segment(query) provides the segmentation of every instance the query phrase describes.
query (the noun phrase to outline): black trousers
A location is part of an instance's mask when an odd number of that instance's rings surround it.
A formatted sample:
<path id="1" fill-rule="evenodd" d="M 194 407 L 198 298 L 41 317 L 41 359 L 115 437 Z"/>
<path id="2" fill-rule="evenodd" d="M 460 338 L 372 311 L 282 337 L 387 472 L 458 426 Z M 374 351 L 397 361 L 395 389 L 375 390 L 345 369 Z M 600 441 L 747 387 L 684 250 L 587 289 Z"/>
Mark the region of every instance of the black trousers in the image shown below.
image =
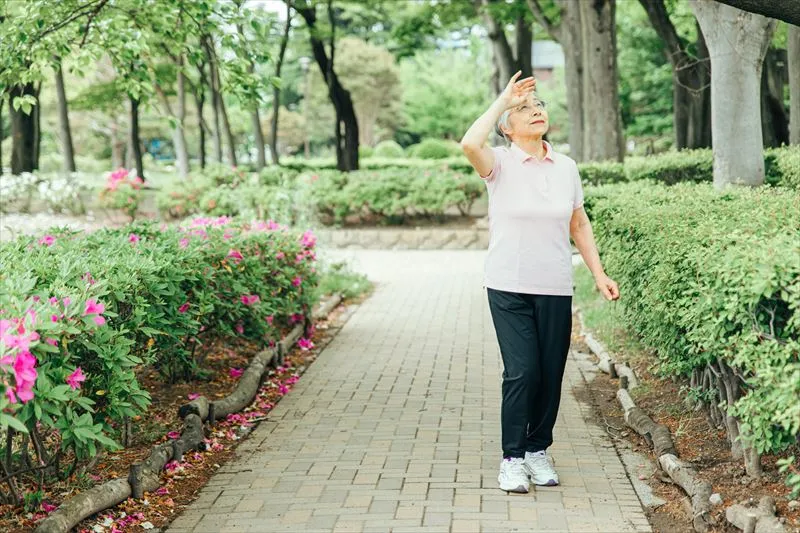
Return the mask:
<path id="1" fill-rule="evenodd" d="M 553 442 L 552 433 L 559 407 L 562 381 L 571 339 L 572 314 L 571 310 L 572 296 L 523 294 L 487 288 L 489 305 L 503 360 L 501 420 L 503 457 L 524 457 L 526 451 L 533 452 L 547 449 Z"/>

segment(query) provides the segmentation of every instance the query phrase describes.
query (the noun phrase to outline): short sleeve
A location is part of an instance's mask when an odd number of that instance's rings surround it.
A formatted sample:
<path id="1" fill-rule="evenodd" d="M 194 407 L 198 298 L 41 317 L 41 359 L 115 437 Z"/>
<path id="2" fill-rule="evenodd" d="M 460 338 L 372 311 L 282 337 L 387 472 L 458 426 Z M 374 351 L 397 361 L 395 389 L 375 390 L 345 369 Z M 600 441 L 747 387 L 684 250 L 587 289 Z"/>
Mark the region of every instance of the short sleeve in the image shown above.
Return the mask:
<path id="1" fill-rule="evenodd" d="M 503 151 L 498 147 L 492 147 L 491 149 L 494 154 L 494 165 L 491 171 L 485 176 L 481 176 L 479 175 L 481 179 L 488 183 L 494 181 L 499 174 L 501 168 Z"/>
<path id="2" fill-rule="evenodd" d="M 574 185 L 573 210 L 578 209 L 583 206 L 584 202 L 584 194 L 581 181 L 580 176 L 577 165 L 575 163 L 573 173 Z"/>

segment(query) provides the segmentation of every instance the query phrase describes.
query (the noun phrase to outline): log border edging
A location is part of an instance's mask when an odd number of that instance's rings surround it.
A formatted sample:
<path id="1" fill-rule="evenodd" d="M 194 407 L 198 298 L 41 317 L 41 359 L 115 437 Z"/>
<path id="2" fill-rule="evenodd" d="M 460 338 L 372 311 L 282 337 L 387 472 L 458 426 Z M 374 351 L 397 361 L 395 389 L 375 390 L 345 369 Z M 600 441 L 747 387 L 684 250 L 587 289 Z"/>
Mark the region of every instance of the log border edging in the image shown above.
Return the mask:
<path id="1" fill-rule="evenodd" d="M 251 403 L 257 394 L 268 368 L 282 365 L 285 353 L 301 338 L 308 322 L 296 325 L 275 347 L 262 350 L 253 357 L 233 392 L 224 398 L 210 402 L 206 397 L 202 396 L 180 407 L 178 413 L 185 424 L 178 439 L 154 445 L 147 459 L 140 463 L 132 464 L 127 478 L 117 477 L 82 492 L 64 502 L 54 511 L 38 523 L 34 533 L 66 533 L 82 520 L 118 504 L 130 497 L 141 498 L 145 492 L 156 490 L 160 485 L 160 474 L 166 464 L 173 460 L 181 460 L 185 452 L 197 449 L 204 443 L 203 423 L 210 423 L 243 409 Z M 343 301 L 342 294 L 333 294 L 316 310 L 312 310 L 311 322 L 325 317 Z"/>
<path id="2" fill-rule="evenodd" d="M 594 355 L 600 360 L 595 366 L 613 378 L 618 378 L 621 383 L 616 396 L 623 410 L 626 424 L 644 438 L 656 455 L 658 467 L 672 479 L 691 498 L 692 516 L 692 524 L 695 531 L 699 533 L 707 531 L 712 520 L 710 514 L 710 498 L 713 489 L 711 484 L 696 477 L 697 472 L 691 464 L 679 459 L 669 429 L 662 424 L 657 423 L 642 409 L 635 404 L 628 391 L 640 384 L 635 372 L 629 366 L 616 363 L 600 341 L 595 339 L 590 332 L 585 329 L 582 313 L 576 309 L 581 334 L 585 337 L 585 342 Z"/>

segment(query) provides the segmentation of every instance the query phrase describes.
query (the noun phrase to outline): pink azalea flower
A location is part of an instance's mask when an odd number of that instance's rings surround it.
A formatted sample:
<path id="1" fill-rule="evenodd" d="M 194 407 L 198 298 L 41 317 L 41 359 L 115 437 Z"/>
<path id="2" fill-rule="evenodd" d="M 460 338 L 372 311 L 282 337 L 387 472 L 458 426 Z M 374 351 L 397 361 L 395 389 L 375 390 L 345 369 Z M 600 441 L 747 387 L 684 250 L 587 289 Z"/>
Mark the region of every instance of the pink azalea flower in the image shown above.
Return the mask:
<path id="1" fill-rule="evenodd" d="M 80 383 L 84 382 L 86 378 L 84 374 L 82 373 L 82 369 L 79 367 L 66 378 L 67 384 L 74 390 L 80 388 Z"/>
<path id="2" fill-rule="evenodd" d="M 305 338 L 302 338 L 298 340 L 298 345 L 302 350 L 307 351 L 314 347 L 314 346 L 313 342 L 309 339 Z"/>
<path id="3" fill-rule="evenodd" d="M 191 393 L 187 396 L 190 401 L 191 401 L 195 400 L 201 396 L 199 393 Z"/>
<path id="4" fill-rule="evenodd" d="M 102 314 L 105 310 L 104 304 L 98 302 L 94 299 L 87 300 L 83 316 L 94 314 Z"/>
<path id="5" fill-rule="evenodd" d="M 167 433 L 167 437 L 170 439 L 175 440 L 180 438 L 180 433 L 176 431 L 171 431 Z"/>
<path id="6" fill-rule="evenodd" d="M 260 298 L 258 295 L 242 295 L 241 298 L 241 302 L 246 305 L 252 305 L 258 302 Z"/>
<path id="7" fill-rule="evenodd" d="M 179 245 L 181 248 L 185 248 L 187 247 L 189 243 L 189 239 L 185 238 L 183 238 L 179 241 Z"/>
<path id="8" fill-rule="evenodd" d="M 283 396 L 289 392 L 289 388 L 284 385 L 280 385 L 279 389 L 279 393 L 282 397 Z"/>
<path id="9" fill-rule="evenodd" d="M 71 300 L 69 297 L 65 297 L 62 301 L 65 308 L 69 306 L 71 302 Z"/>
<path id="10" fill-rule="evenodd" d="M 240 251 L 234 249 L 230 249 L 228 254 L 227 257 L 231 258 L 237 263 L 243 259 L 243 257 Z"/>
<path id="11" fill-rule="evenodd" d="M 297 276 L 297 277 L 293 279 L 292 284 L 293 286 L 298 287 L 300 286 L 302 282 L 302 278 L 299 276 Z"/>
<path id="12" fill-rule="evenodd" d="M 235 329 L 240 335 L 244 333 L 244 328 L 242 323 L 241 322 L 236 324 Z"/>
<path id="13" fill-rule="evenodd" d="M 38 244 L 48 246 L 52 246 L 56 240 L 54 236 L 48 234 L 39 239 Z"/>
<path id="14" fill-rule="evenodd" d="M 93 317 L 93 321 L 99 326 L 101 326 L 105 324 L 106 320 L 103 316 L 99 315 L 98 315 Z"/>
<path id="15" fill-rule="evenodd" d="M 59 318 L 58 315 L 51 315 L 51 322 L 58 322 Z"/>
<path id="16" fill-rule="evenodd" d="M 41 505 L 42 509 L 47 513 L 50 513 L 55 510 L 58 506 L 50 504 L 46 502 L 42 502 Z"/>
<path id="17" fill-rule="evenodd" d="M 129 242 L 134 243 L 139 241 L 140 239 L 141 238 L 137 235 L 133 233 L 131 233 L 128 238 Z"/>
<path id="18" fill-rule="evenodd" d="M 58 303 L 58 298 L 54 297 L 52 297 L 48 300 L 50 304 L 54 305 Z M 39 297 L 35 297 L 34 300 L 37 301 L 39 300 L 35 299 Z"/>
<path id="19" fill-rule="evenodd" d="M 52 338 L 48 338 L 44 341 L 48 344 L 53 345 L 51 346 L 56 346 L 58 345 L 58 341 L 56 339 Z"/>
<path id="20" fill-rule="evenodd" d="M 304 319 L 303 315 L 298 313 L 293 313 L 290 317 L 290 321 L 292 324 L 300 322 Z"/>
<path id="21" fill-rule="evenodd" d="M 180 313 L 184 313 L 189 309 L 190 303 L 188 302 L 186 302 L 178 308 L 178 310 Z"/>
<path id="22" fill-rule="evenodd" d="M 234 378 L 238 378 L 243 374 L 243 370 L 239 368 L 230 368 L 229 373 L 230 377 Z"/>
<path id="23" fill-rule="evenodd" d="M 276 254 L 276 258 L 279 260 L 280 260 L 284 259 L 285 255 L 283 252 L 279 252 Z"/>
<path id="24" fill-rule="evenodd" d="M 298 264 L 302 262 L 304 258 L 304 255 L 302 254 L 297 254 L 296 257 L 295 263 Z"/>
<path id="25" fill-rule="evenodd" d="M 311 230 L 307 230 L 302 236 L 301 243 L 304 248 L 313 248 L 316 242 L 316 237 Z"/>
<path id="26" fill-rule="evenodd" d="M 272 315 L 270 315 L 266 317 L 266 322 L 271 325 L 272 325 L 274 320 L 274 316 Z"/>

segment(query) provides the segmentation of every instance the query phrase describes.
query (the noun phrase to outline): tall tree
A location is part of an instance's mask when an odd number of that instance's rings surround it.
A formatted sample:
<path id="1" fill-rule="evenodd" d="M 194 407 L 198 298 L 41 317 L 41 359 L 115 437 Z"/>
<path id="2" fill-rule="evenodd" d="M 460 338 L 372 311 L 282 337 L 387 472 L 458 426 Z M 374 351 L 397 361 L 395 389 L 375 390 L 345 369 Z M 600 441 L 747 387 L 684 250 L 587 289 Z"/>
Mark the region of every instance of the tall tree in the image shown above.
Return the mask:
<path id="1" fill-rule="evenodd" d="M 130 110 L 129 129 L 129 153 L 137 172 L 137 176 L 144 180 L 145 178 L 142 149 L 139 127 L 139 111 L 140 99 L 130 94 L 129 99 Z"/>
<path id="2" fill-rule="evenodd" d="M 173 142 L 177 163 L 178 173 L 181 178 L 187 178 L 190 170 L 188 148 L 185 133 L 186 103 L 186 77 L 184 71 L 185 58 L 181 49 L 179 56 L 171 58 L 174 63 L 176 88 L 175 93 L 175 106 L 174 111 L 166 92 L 157 78 L 154 83 L 155 90 L 163 107 L 165 113 L 173 118 L 174 125 L 173 132 Z"/>
<path id="3" fill-rule="evenodd" d="M 56 87 L 59 116 L 60 136 L 62 145 L 63 167 L 64 171 L 69 172 L 75 172 L 76 168 L 71 130 L 70 126 L 67 100 L 66 96 L 62 66 L 60 61 L 56 61 L 54 68 L 55 74 L 55 83 Z"/>
<path id="4" fill-rule="evenodd" d="M 691 4 L 708 46 L 711 63 L 712 135 L 714 153 L 714 184 L 717 189 L 722 189 L 731 184 L 760 185 L 764 180 L 764 169 L 760 97 L 761 77 L 764 57 L 775 27 L 775 21 L 754 13 L 749 13 L 713 0 L 691 0 Z M 747 465 L 748 471 L 756 468 L 756 461 L 749 461 Z"/>
<path id="5" fill-rule="evenodd" d="M 584 66 L 583 77 L 583 102 L 592 104 L 584 106 L 584 127 L 583 148 L 585 158 L 589 160 L 601 160 L 612 159 L 621 161 L 624 153 L 624 139 L 622 134 L 618 90 L 618 83 L 615 16 L 616 0 L 596 0 L 592 2 L 580 2 L 582 33 L 582 53 Z"/>
<path id="6" fill-rule="evenodd" d="M 711 147 L 710 62 L 702 31 L 698 28 L 695 46 L 696 54 L 689 53 L 688 43 L 680 37 L 669 16 L 664 0 L 640 0 L 652 25 L 664 43 L 666 55 L 673 68 L 673 121 L 676 149 Z"/>
<path id="7" fill-rule="evenodd" d="M 281 88 L 280 84 L 273 84 L 273 110 L 271 118 L 270 147 L 273 161 L 277 166 L 280 162 L 278 148 L 278 134 Z M 280 79 L 284 59 L 289 40 L 292 18 L 292 6 L 290 1 L 286 3 L 286 19 L 283 33 L 281 39 L 279 51 L 276 62 L 275 71 L 275 78 Z"/>
<path id="8" fill-rule="evenodd" d="M 333 0 L 327 0 L 327 8 L 330 34 L 328 46 L 330 57 L 326 50 L 316 12 L 316 5 L 310 0 L 304 0 L 305 2 L 294 4 L 295 9 L 304 19 L 308 28 L 312 52 L 328 87 L 329 96 L 334 107 L 336 116 L 335 134 L 336 144 L 337 168 L 343 171 L 357 170 L 359 165 L 359 129 L 350 93 L 342 86 L 334 69 L 335 53 L 335 31 L 336 25 L 335 16 L 332 4 Z"/>
<path id="9" fill-rule="evenodd" d="M 762 0 L 717 0 L 717 1 L 738 9 L 749 12 L 784 21 L 795 26 L 800 26 L 800 1 L 796 0 L 784 0 L 775 2 L 771 2 Z"/>
<path id="10" fill-rule="evenodd" d="M 36 117 L 33 106 L 39 104 L 34 83 L 27 83 L 12 86 L 9 91 L 9 112 L 11 124 L 12 145 L 11 164 L 11 174 L 19 174 L 23 172 L 31 172 L 37 167 L 36 154 L 37 132 Z"/>
<path id="11" fill-rule="evenodd" d="M 545 29 L 552 39 L 560 43 L 565 53 L 565 80 L 567 91 L 567 105 L 570 123 L 569 136 L 570 154 L 573 159 L 580 161 L 585 159 L 583 132 L 585 128 L 584 117 L 583 93 L 584 75 L 581 10 L 578 2 L 567 0 L 556 0 L 559 13 L 558 17 L 549 17 L 538 0 L 528 0 L 528 4 L 537 22 Z"/>
<path id="12" fill-rule="evenodd" d="M 497 0 L 475 0 L 477 6 L 481 11 L 488 33 L 488 37 L 492 44 L 493 53 L 495 60 L 495 73 L 493 80 L 495 93 L 499 93 L 513 74 L 517 71 L 522 71 L 521 77 L 529 77 L 532 73 L 532 63 L 531 59 L 532 47 L 532 33 L 530 25 L 523 13 L 519 13 L 514 4 L 509 5 Z M 506 35 L 505 24 L 508 17 L 514 18 L 515 32 L 515 42 L 513 48 Z"/>
<path id="13" fill-rule="evenodd" d="M 786 58 L 782 56 L 784 51 L 769 47 L 765 56 L 762 70 L 761 87 L 761 110 L 763 146 L 768 147 L 778 147 L 789 143 L 789 118 L 784 103 L 784 89 L 786 73 Z"/>
<path id="14" fill-rule="evenodd" d="M 257 98 L 253 98 L 247 103 L 250 110 L 250 114 L 256 152 L 256 166 L 257 170 L 261 170 L 266 166 L 265 147 L 265 142 L 261 124 L 259 109 L 260 100 Z M 250 51 L 243 24 L 243 13 L 237 24 L 237 33 L 240 43 L 239 48 L 247 63 L 247 71 L 251 76 L 255 74 L 255 62 Z M 243 0 L 236 0 L 237 9 L 242 10 Z M 250 20 L 255 21 L 255 19 Z"/>
<path id="15" fill-rule="evenodd" d="M 790 142 L 793 144 L 800 144 L 800 26 L 794 25 L 790 25 L 788 29 L 788 41 L 787 45 L 789 80 L 790 106 Z"/>

